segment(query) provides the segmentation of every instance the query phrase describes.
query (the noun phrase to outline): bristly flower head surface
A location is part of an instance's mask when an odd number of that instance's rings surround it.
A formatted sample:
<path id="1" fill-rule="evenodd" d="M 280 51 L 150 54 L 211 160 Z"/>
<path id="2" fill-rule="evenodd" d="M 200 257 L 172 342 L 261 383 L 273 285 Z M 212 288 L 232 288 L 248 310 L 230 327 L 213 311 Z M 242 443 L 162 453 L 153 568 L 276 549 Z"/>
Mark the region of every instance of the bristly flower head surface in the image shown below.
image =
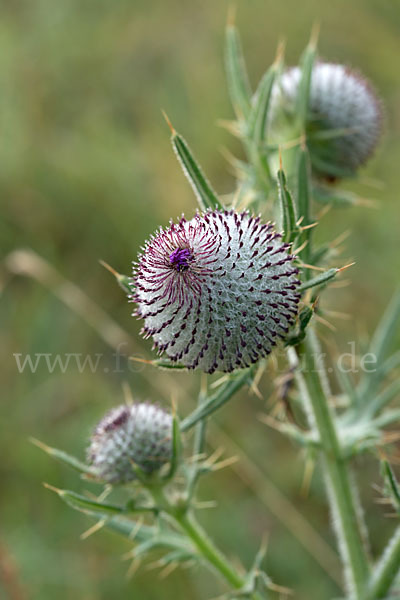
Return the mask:
<path id="1" fill-rule="evenodd" d="M 189 368 L 199 368 L 208 373 L 218 370 L 226 372 L 245 367 L 268 355 L 279 338 L 285 338 L 297 314 L 299 300 L 297 270 L 292 264 L 294 256 L 289 253 L 290 245 L 281 241 L 281 236 L 270 223 L 265 224 L 247 212 L 237 213 L 232 210 L 207 212 L 196 215 L 190 222 L 183 218 L 175 225 L 172 221 L 167 229 L 161 229 L 147 242 L 134 271 L 135 295 L 133 299 L 137 304 L 137 315 L 144 319 L 143 334 L 154 339 L 154 345 L 160 353 L 165 352 L 170 359 Z"/>
<path id="2" fill-rule="evenodd" d="M 98 424 L 93 432 L 87 454 L 88 461 L 100 479 L 110 483 L 125 483 L 136 479 L 135 466 L 148 474 L 156 471 L 171 458 L 172 450 L 171 438 L 172 434 L 172 416 L 158 406 L 145 403 L 129 405 L 121 405 L 108 412 Z"/>
<path id="3" fill-rule="evenodd" d="M 352 174 L 365 163 L 375 150 L 382 130 L 382 112 L 380 103 L 372 87 L 364 77 L 344 65 L 320 62 L 313 67 L 310 92 L 308 120 L 306 124 L 307 140 L 314 171 L 322 177 L 332 177 Z M 293 67 L 284 72 L 274 89 L 271 116 L 271 124 L 277 131 L 282 125 L 282 115 L 295 115 L 296 103 L 301 77 L 301 68 Z"/>

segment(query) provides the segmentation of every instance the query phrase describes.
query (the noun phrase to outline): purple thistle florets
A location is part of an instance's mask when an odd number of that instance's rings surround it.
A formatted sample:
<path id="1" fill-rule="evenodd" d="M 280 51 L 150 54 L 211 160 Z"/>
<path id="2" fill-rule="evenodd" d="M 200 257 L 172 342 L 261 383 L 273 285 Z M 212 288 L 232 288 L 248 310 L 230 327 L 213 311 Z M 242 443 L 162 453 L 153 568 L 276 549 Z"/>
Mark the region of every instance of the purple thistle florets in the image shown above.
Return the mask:
<path id="1" fill-rule="evenodd" d="M 159 469 L 170 460 L 172 452 L 172 416 L 158 406 L 146 403 L 129 405 L 121 405 L 110 410 L 97 425 L 92 435 L 87 453 L 87 459 L 98 478 L 109 483 L 125 483 L 136 479 L 135 467 L 139 467 L 144 473 L 151 473 Z"/>
<path id="2" fill-rule="evenodd" d="M 132 299 L 137 303 L 136 315 L 144 319 L 143 335 L 147 338 L 152 337 L 159 353 L 165 352 L 170 359 L 189 368 L 199 368 L 209 373 L 219 370 L 225 372 L 246 367 L 269 354 L 280 338 L 285 338 L 297 315 L 299 300 L 297 270 L 292 264 L 294 256 L 289 253 L 290 245 L 281 241 L 281 236 L 270 223 L 265 224 L 247 212 L 237 213 L 233 210 L 207 212 L 196 215 L 190 222 L 183 218 L 176 224 L 171 222 L 169 228 L 160 230 L 146 243 L 144 251 L 134 269 L 135 294 Z"/>

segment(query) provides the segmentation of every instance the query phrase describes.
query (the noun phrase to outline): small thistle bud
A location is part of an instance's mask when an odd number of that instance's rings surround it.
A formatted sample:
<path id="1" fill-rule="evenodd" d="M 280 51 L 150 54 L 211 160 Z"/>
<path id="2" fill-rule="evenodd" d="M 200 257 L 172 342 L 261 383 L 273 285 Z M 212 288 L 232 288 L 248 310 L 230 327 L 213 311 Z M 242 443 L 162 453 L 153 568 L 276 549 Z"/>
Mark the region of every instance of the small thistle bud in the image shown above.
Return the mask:
<path id="1" fill-rule="evenodd" d="M 99 423 L 92 434 L 87 454 L 88 461 L 97 473 L 99 478 L 110 483 L 124 483 L 136 479 L 135 465 L 148 474 L 157 470 L 171 458 L 172 417 L 162 409 L 157 406 L 145 403 L 129 405 L 118 406 L 107 413 Z"/>
<path id="2" fill-rule="evenodd" d="M 324 178 L 333 179 L 338 176 L 351 175 L 368 160 L 374 151 L 380 136 L 382 127 L 382 114 L 380 102 L 368 81 L 358 73 L 343 65 L 319 62 L 314 66 L 311 83 L 308 120 L 306 124 L 307 140 L 314 172 Z M 302 72 L 299 67 L 292 67 L 285 72 L 274 89 L 271 116 L 272 131 L 276 131 L 279 136 L 279 130 L 282 126 L 282 119 L 295 118 L 295 104 Z"/>
<path id="3" fill-rule="evenodd" d="M 232 210 L 207 212 L 196 215 L 190 222 L 183 218 L 176 224 L 171 222 L 169 228 L 160 230 L 147 242 L 134 271 L 136 294 L 133 299 L 138 305 L 136 315 L 144 319 L 143 335 L 153 337 L 154 345 L 160 353 L 165 352 L 170 359 L 189 368 L 199 368 L 208 373 L 218 370 L 226 372 L 245 367 L 268 355 L 279 338 L 285 338 L 297 314 L 300 295 L 297 291 L 299 282 L 297 278 L 298 269 L 291 264 L 295 257 L 289 253 L 290 244 L 282 243 L 280 234 L 275 231 L 270 223 L 262 224 L 259 217 L 253 217 L 247 211 L 239 214 Z"/>

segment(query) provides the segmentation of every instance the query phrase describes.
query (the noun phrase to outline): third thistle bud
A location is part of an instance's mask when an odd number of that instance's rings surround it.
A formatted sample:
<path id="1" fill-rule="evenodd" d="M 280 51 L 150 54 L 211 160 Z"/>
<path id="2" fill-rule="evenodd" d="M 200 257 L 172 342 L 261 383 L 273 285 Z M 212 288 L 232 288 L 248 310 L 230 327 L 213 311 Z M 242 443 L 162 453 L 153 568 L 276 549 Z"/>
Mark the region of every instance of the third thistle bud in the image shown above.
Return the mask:
<path id="1" fill-rule="evenodd" d="M 314 172 L 321 177 L 332 178 L 354 174 L 357 169 L 367 161 L 375 149 L 381 132 L 382 117 L 380 103 L 368 81 L 356 72 L 343 65 L 319 62 L 314 67 L 312 74 L 308 113 L 306 124 L 307 143 Z M 284 72 L 274 90 L 271 114 L 271 134 L 279 137 L 280 132 L 290 127 L 290 122 L 296 119 L 296 101 L 300 90 L 301 68 L 293 67 Z"/>

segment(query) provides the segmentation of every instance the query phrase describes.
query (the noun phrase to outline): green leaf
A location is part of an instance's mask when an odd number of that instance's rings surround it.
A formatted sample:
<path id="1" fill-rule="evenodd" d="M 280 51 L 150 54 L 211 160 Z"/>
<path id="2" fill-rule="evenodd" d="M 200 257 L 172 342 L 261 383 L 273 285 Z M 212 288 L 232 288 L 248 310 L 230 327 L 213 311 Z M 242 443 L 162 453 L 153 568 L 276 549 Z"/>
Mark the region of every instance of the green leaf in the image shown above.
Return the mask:
<path id="1" fill-rule="evenodd" d="M 327 282 L 335 277 L 339 270 L 340 269 L 332 268 L 325 272 L 305 282 L 299 286 L 298 291 L 302 292 L 310 288 L 327 283 Z"/>
<path id="2" fill-rule="evenodd" d="M 398 332 L 398 326 L 400 319 L 400 287 L 399 287 L 392 298 L 377 327 L 373 336 L 370 346 L 370 352 L 376 356 L 377 362 L 379 364 L 383 361 Z"/>
<path id="3" fill-rule="evenodd" d="M 252 140 L 255 146 L 258 147 L 266 141 L 267 123 L 270 103 L 273 86 L 278 72 L 281 66 L 281 60 L 279 57 L 272 66 L 267 71 L 262 78 L 256 91 L 255 96 L 255 100 L 252 106 L 248 120 L 248 135 Z"/>
<path id="4" fill-rule="evenodd" d="M 95 501 L 69 490 L 65 490 L 56 488 L 47 484 L 44 484 L 47 488 L 57 493 L 64 502 L 75 509 L 84 512 L 93 512 L 104 515 L 126 513 L 127 511 L 126 507 Z"/>
<path id="5" fill-rule="evenodd" d="M 172 451 L 169 471 L 164 479 L 171 479 L 174 475 L 177 469 L 181 457 L 182 449 L 182 445 L 179 420 L 176 414 L 174 414 L 172 424 Z"/>
<path id="6" fill-rule="evenodd" d="M 251 105 L 251 90 L 247 73 L 245 62 L 242 51 L 238 31 L 234 25 L 228 24 L 226 31 L 226 67 L 228 86 L 233 107 L 238 118 L 242 118 L 247 119 L 250 113 Z"/>
<path id="7" fill-rule="evenodd" d="M 194 157 L 188 145 L 182 136 L 172 128 L 172 135 L 171 139 L 173 148 L 176 154 L 182 168 L 184 174 L 190 183 L 198 201 L 201 210 L 204 211 L 208 209 L 212 209 L 223 210 L 223 206 L 206 177 L 200 166 Z"/>
<path id="8" fill-rule="evenodd" d="M 316 37 L 313 33 L 311 39 L 301 58 L 301 76 L 298 89 L 298 93 L 296 99 L 296 114 L 297 114 L 302 132 L 304 133 L 308 114 L 311 83 L 313 66 L 317 55 Z"/>
<path id="9" fill-rule="evenodd" d="M 285 175 L 282 169 L 280 169 L 277 174 L 278 186 L 278 192 L 280 204 L 281 218 L 281 227 L 283 231 L 283 240 L 287 242 L 292 242 L 296 237 L 298 235 L 299 229 L 296 223 L 297 219 L 296 218 L 295 207 L 290 193 L 287 188 Z"/>
<path id="10" fill-rule="evenodd" d="M 400 512 L 400 486 L 388 461 L 382 460 L 383 473 L 389 485 L 390 492 L 393 500 L 397 508 Z"/>
<path id="11" fill-rule="evenodd" d="M 230 376 L 227 383 L 223 384 L 217 392 L 208 398 L 187 417 L 181 422 L 181 432 L 188 430 L 201 420 L 207 417 L 218 409 L 231 399 L 234 394 L 245 384 L 250 384 L 255 370 L 255 366 L 253 366 L 248 369 L 241 371 Z"/>
<path id="12" fill-rule="evenodd" d="M 61 450 L 51 447 L 40 441 L 34 438 L 30 438 L 31 443 L 38 447 L 45 452 L 50 456 L 63 463 L 67 465 L 77 471 L 84 474 L 94 476 L 95 474 L 93 470 L 86 464 L 74 457 Z"/>

